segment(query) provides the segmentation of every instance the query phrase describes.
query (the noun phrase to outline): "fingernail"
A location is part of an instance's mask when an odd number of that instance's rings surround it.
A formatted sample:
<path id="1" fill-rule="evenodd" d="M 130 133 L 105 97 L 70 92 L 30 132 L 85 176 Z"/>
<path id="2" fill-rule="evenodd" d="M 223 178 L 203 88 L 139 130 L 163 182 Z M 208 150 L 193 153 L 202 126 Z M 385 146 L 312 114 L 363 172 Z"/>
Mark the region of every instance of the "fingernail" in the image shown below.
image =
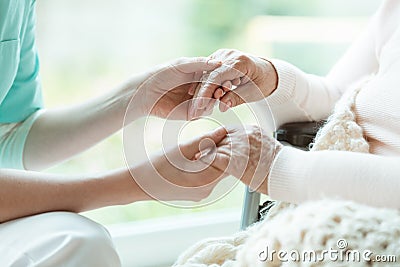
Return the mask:
<path id="1" fill-rule="evenodd" d="M 192 96 L 193 96 L 195 91 L 195 87 L 193 86 L 191 86 L 188 91 L 188 94 Z"/>
<path id="2" fill-rule="evenodd" d="M 232 107 L 232 103 L 229 99 L 229 102 L 228 100 L 226 104 L 230 109 Z"/>

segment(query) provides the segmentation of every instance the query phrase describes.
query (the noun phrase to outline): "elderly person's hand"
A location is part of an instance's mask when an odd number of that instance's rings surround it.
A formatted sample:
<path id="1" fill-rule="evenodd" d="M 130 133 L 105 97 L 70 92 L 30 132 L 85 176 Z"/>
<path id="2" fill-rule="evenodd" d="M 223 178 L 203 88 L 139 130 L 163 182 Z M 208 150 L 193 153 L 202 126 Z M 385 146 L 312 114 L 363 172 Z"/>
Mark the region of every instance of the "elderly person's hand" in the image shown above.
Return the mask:
<path id="1" fill-rule="evenodd" d="M 227 127 L 227 135 L 222 141 L 217 144 L 217 148 L 213 151 L 202 155 L 198 154 L 197 157 L 202 161 L 229 174 L 234 176 L 253 189 L 262 193 L 267 194 L 268 190 L 268 177 L 270 169 L 275 157 L 283 146 L 262 129 L 256 126 L 246 126 L 245 128 L 239 127 Z"/>
<path id="2" fill-rule="evenodd" d="M 222 65 L 218 59 L 212 59 L 208 57 L 201 57 L 187 58 L 183 57 L 167 63 L 154 67 L 148 72 L 144 74 L 144 80 L 139 86 L 133 98 L 129 109 L 127 115 L 131 115 L 134 117 L 138 115 L 143 116 L 152 115 L 164 118 L 186 120 L 190 120 L 189 107 L 190 101 L 193 97 L 194 91 L 204 72 L 209 72 Z M 211 108 L 203 112 L 211 112 Z"/>
<path id="3" fill-rule="evenodd" d="M 195 93 L 195 99 L 191 108 L 198 113 L 207 107 L 210 98 L 218 99 L 221 101 L 220 108 L 221 111 L 226 111 L 229 107 L 233 107 L 241 104 L 245 102 L 251 102 L 260 100 L 270 95 L 276 89 L 278 80 L 276 70 L 270 62 L 266 60 L 237 50 L 225 49 L 219 49 L 209 57 L 220 61 L 224 64 L 210 73 L 206 82 Z M 236 89 L 232 90 L 236 85 Z"/>

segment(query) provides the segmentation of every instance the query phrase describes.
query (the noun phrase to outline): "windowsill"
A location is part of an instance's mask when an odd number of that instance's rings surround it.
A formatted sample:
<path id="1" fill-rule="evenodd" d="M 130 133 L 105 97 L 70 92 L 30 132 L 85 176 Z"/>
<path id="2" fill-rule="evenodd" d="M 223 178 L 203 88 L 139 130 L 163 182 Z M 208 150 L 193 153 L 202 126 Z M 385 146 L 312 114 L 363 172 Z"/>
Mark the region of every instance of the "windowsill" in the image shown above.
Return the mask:
<path id="1" fill-rule="evenodd" d="M 107 227 L 114 241 L 122 262 L 123 267 L 142 266 L 140 267 L 170 266 L 183 251 L 198 241 L 205 238 L 230 235 L 239 230 L 240 214 L 240 210 L 232 211 L 202 213 L 151 220 L 113 225 Z"/>

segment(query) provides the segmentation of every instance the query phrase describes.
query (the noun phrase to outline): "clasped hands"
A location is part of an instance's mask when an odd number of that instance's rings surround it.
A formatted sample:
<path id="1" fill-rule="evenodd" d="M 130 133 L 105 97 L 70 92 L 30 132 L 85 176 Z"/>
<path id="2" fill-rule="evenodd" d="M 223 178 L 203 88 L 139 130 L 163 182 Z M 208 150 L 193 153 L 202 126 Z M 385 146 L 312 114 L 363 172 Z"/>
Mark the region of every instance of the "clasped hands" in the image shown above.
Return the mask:
<path id="1" fill-rule="evenodd" d="M 267 194 L 268 175 L 275 156 L 282 146 L 262 129 L 256 126 L 225 126 L 178 146 L 166 152 L 155 155 L 147 161 L 131 167 L 131 173 L 137 184 L 151 189 L 152 197 L 161 200 L 191 200 L 198 201 L 208 196 L 219 181 L 227 175 L 232 175 L 259 192 Z M 158 66 L 149 72 L 147 77 L 139 87 L 133 99 L 135 110 L 128 110 L 127 113 L 139 113 L 143 116 L 152 115 L 168 119 L 190 120 L 207 115 L 212 112 L 215 103 L 219 102 L 219 109 L 223 112 L 242 103 L 257 101 L 269 96 L 277 87 L 277 75 L 275 69 L 269 61 L 236 50 L 220 49 L 207 58 L 181 58 L 167 64 Z M 174 161 L 182 163 L 177 165 Z"/>

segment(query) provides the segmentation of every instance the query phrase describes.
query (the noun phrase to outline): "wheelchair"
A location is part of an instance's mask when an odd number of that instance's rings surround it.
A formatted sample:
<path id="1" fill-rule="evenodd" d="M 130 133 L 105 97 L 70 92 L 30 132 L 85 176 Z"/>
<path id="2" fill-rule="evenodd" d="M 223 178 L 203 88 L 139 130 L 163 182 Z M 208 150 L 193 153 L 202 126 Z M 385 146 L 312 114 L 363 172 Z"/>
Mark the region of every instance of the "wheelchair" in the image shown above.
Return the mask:
<path id="1" fill-rule="evenodd" d="M 312 143 L 319 129 L 325 122 L 323 120 L 318 122 L 310 122 L 288 123 L 283 125 L 274 132 L 274 136 L 278 141 L 284 145 L 291 146 L 303 150 L 309 150 Z M 241 230 L 245 230 L 248 226 L 260 220 L 263 215 L 273 206 L 274 202 L 270 200 L 265 201 L 261 206 L 260 201 L 261 197 L 260 193 L 253 191 L 246 185 L 243 204 L 241 222 L 240 226 Z"/>

